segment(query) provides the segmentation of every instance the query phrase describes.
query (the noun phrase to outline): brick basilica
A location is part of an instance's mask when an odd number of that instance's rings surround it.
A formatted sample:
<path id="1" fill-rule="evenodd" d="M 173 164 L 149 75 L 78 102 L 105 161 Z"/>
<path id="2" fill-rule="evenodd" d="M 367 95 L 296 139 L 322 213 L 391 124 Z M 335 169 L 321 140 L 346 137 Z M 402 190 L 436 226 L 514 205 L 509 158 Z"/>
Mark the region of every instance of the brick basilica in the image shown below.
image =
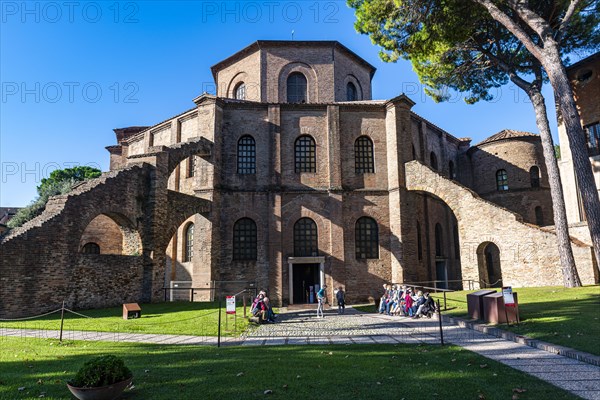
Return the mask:
<path id="1" fill-rule="evenodd" d="M 197 96 L 193 108 L 153 126 L 115 129 L 117 145 L 109 146 L 110 170 L 99 178 L 82 183 L 67 195 L 53 197 L 42 215 L 5 235 L 0 243 L 0 317 L 25 315 L 54 308 L 65 299 L 71 307 L 86 308 L 110 306 L 133 301 L 161 301 L 166 288 L 194 287 L 196 300 L 210 299 L 215 287 L 228 294 L 250 286 L 268 290 L 273 301 L 279 304 L 307 303 L 315 286 L 344 287 L 349 302 L 378 298 L 383 282 L 424 282 L 430 286 L 466 289 L 489 285 L 536 286 L 562 284 L 547 175 L 539 135 L 506 129 L 475 145 L 447 132 L 411 111 L 414 102 L 403 94 L 388 100 L 372 100 L 371 81 L 376 69 L 338 41 L 257 41 L 212 67 L 218 94 Z M 573 249 L 582 283 L 597 283 L 590 247 L 574 239 Z M 174 298 L 188 298 L 189 291 L 166 290 Z"/>

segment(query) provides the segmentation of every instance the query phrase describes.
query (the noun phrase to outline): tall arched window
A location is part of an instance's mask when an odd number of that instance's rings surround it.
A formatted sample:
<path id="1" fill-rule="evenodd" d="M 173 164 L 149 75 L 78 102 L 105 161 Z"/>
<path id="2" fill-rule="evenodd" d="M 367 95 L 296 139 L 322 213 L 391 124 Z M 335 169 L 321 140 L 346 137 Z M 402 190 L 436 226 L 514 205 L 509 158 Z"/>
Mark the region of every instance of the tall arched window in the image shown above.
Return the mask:
<path id="1" fill-rule="evenodd" d="M 235 88 L 235 99 L 241 100 L 245 100 L 246 98 L 246 91 L 245 84 L 244 82 L 240 82 Z"/>
<path id="2" fill-rule="evenodd" d="M 453 229 L 454 243 L 454 251 L 455 259 L 460 259 L 460 250 L 459 237 L 459 233 L 457 225 L 454 225 Z"/>
<path id="3" fill-rule="evenodd" d="M 192 261 L 193 257 L 193 250 L 194 228 L 194 223 L 189 223 L 184 230 L 185 244 L 183 257 L 183 261 L 186 262 Z"/>
<path id="4" fill-rule="evenodd" d="M 538 167 L 533 165 L 530 169 L 530 177 L 531 187 L 535 188 L 540 187 L 540 171 Z"/>
<path id="5" fill-rule="evenodd" d="M 449 178 L 451 179 L 455 179 L 456 177 L 456 173 L 453 161 L 449 161 Z"/>
<path id="6" fill-rule="evenodd" d="M 438 222 L 435 227 L 435 253 L 436 257 L 441 257 L 444 255 L 443 234 L 442 228 L 440 224 Z"/>
<path id="7" fill-rule="evenodd" d="M 422 260 L 422 246 L 421 231 L 421 227 L 419 222 L 417 220 L 417 246 L 418 260 Z"/>
<path id="8" fill-rule="evenodd" d="M 501 169 L 496 172 L 496 176 L 497 190 L 500 191 L 507 191 L 508 189 L 508 176 L 506 170 L 502 169 Z"/>
<path id="9" fill-rule="evenodd" d="M 354 148 L 355 152 L 355 170 L 356 174 L 370 173 L 374 173 L 374 163 L 373 144 L 369 137 L 365 136 L 360 136 L 355 142 Z"/>
<path id="10" fill-rule="evenodd" d="M 188 159 L 188 171 L 187 176 L 190 177 L 194 177 L 195 173 L 196 165 L 196 157 L 192 155 Z"/>
<path id="11" fill-rule="evenodd" d="M 295 173 L 310 172 L 316 172 L 316 147 L 315 142 L 313 138 L 309 136 L 300 136 L 295 143 Z"/>
<path id="12" fill-rule="evenodd" d="M 360 217 L 355 224 L 355 236 L 356 258 L 359 259 L 375 259 L 379 258 L 379 250 L 378 227 L 376 222 L 374 219 L 367 217 Z"/>
<path id="13" fill-rule="evenodd" d="M 97 243 L 91 242 L 85 244 L 82 248 L 81 252 L 84 254 L 100 254 L 100 247 Z"/>
<path id="14" fill-rule="evenodd" d="M 299 257 L 309 257 L 318 256 L 318 236 L 316 223 L 312 219 L 304 217 L 297 221 L 294 226 L 294 256 Z"/>
<path id="15" fill-rule="evenodd" d="M 544 224 L 544 220 L 542 207 L 538 206 L 536 206 L 534 212 L 535 212 L 536 224 L 539 226 L 543 226 Z"/>
<path id="16" fill-rule="evenodd" d="M 347 88 L 347 101 L 354 101 L 358 100 L 357 88 L 356 87 L 352 82 L 348 82 L 347 85 L 346 90 Z"/>
<path id="17" fill-rule="evenodd" d="M 287 103 L 306 103 L 307 99 L 307 82 L 306 78 L 302 73 L 298 72 L 294 72 L 288 76 L 287 81 Z"/>
<path id="18" fill-rule="evenodd" d="M 233 234 L 233 260 L 257 260 L 257 229 L 256 224 L 251 218 L 243 218 L 234 223 Z"/>
<path id="19" fill-rule="evenodd" d="M 437 158 L 436 154 L 432 151 L 430 154 L 430 165 L 433 169 L 437 171 L 438 169 L 438 165 Z"/>
<path id="20" fill-rule="evenodd" d="M 250 136 L 242 136 L 238 142 L 237 167 L 237 174 L 256 174 L 256 151 L 255 140 Z"/>

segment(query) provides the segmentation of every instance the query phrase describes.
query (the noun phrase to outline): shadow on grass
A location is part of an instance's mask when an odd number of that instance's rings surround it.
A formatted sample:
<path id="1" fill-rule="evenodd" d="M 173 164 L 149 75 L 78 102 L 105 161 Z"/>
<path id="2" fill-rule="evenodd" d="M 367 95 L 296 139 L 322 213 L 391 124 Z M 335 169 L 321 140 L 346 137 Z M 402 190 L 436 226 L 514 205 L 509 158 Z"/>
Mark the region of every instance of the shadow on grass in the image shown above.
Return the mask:
<path id="1" fill-rule="evenodd" d="M 519 294 L 519 312 L 521 321 L 519 325 L 498 325 L 498 327 L 535 339 L 573 348 L 582 351 L 600 355 L 600 287 L 593 286 L 574 289 L 554 288 L 535 288 L 515 289 Z M 450 315 L 467 319 L 466 292 L 452 294 L 459 298 L 449 297 L 448 301 L 454 309 L 446 311 Z"/>
<path id="2" fill-rule="evenodd" d="M 387 397 L 460 399 L 471 398 L 500 399 L 511 398 L 515 387 L 527 390 L 527 399 L 575 399 L 571 395 L 537 379 L 457 347 L 390 345 L 247 347 L 214 348 L 191 346 L 173 346 L 88 342 L 73 342 L 59 346 L 56 341 L 15 339 L 3 339 L 2 346 L 13 349 L 0 356 L 0 397 L 13 399 L 36 398 L 42 394 L 48 399 L 70 399 L 65 383 L 85 361 L 94 356 L 102 354 L 114 354 L 123 358 L 134 374 L 134 388 L 125 394 L 124 399 L 241 399 L 264 398 L 264 390 L 274 391 L 269 398 L 282 399 L 331 398 L 381 399 Z"/>

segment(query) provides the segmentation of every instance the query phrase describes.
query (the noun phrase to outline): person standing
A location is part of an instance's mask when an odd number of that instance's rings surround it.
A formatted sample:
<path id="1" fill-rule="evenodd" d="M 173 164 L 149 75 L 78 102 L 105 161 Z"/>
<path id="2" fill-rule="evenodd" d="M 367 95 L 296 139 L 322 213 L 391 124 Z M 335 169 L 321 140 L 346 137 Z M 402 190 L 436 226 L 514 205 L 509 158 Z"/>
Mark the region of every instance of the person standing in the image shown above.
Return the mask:
<path id="1" fill-rule="evenodd" d="M 323 286 L 317 293 L 318 306 L 317 311 L 317 318 L 322 317 L 320 318 L 324 318 L 324 306 L 326 299 L 325 289 L 328 287 L 324 284 Z"/>
<path id="2" fill-rule="evenodd" d="M 338 314 L 344 314 L 345 308 L 345 294 L 342 287 L 340 286 L 336 294 L 336 297 L 338 305 Z"/>

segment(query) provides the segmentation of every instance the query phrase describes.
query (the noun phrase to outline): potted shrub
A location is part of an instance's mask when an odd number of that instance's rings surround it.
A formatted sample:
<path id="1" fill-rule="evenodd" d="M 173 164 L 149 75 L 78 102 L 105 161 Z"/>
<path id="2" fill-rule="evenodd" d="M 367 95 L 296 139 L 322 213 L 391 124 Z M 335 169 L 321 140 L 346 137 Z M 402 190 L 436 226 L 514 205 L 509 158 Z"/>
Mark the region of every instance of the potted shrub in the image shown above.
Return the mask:
<path id="1" fill-rule="evenodd" d="M 122 359 L 113 355 L 105 355 L 93 359 L 86 362 L 80 369 L 73 380 L 69 381 L 67 385 L 72 394 L 80 400 L 112 400 L 117 399 L 131 382 L 133 377 L 132 373 L 125 365 Z"/>

